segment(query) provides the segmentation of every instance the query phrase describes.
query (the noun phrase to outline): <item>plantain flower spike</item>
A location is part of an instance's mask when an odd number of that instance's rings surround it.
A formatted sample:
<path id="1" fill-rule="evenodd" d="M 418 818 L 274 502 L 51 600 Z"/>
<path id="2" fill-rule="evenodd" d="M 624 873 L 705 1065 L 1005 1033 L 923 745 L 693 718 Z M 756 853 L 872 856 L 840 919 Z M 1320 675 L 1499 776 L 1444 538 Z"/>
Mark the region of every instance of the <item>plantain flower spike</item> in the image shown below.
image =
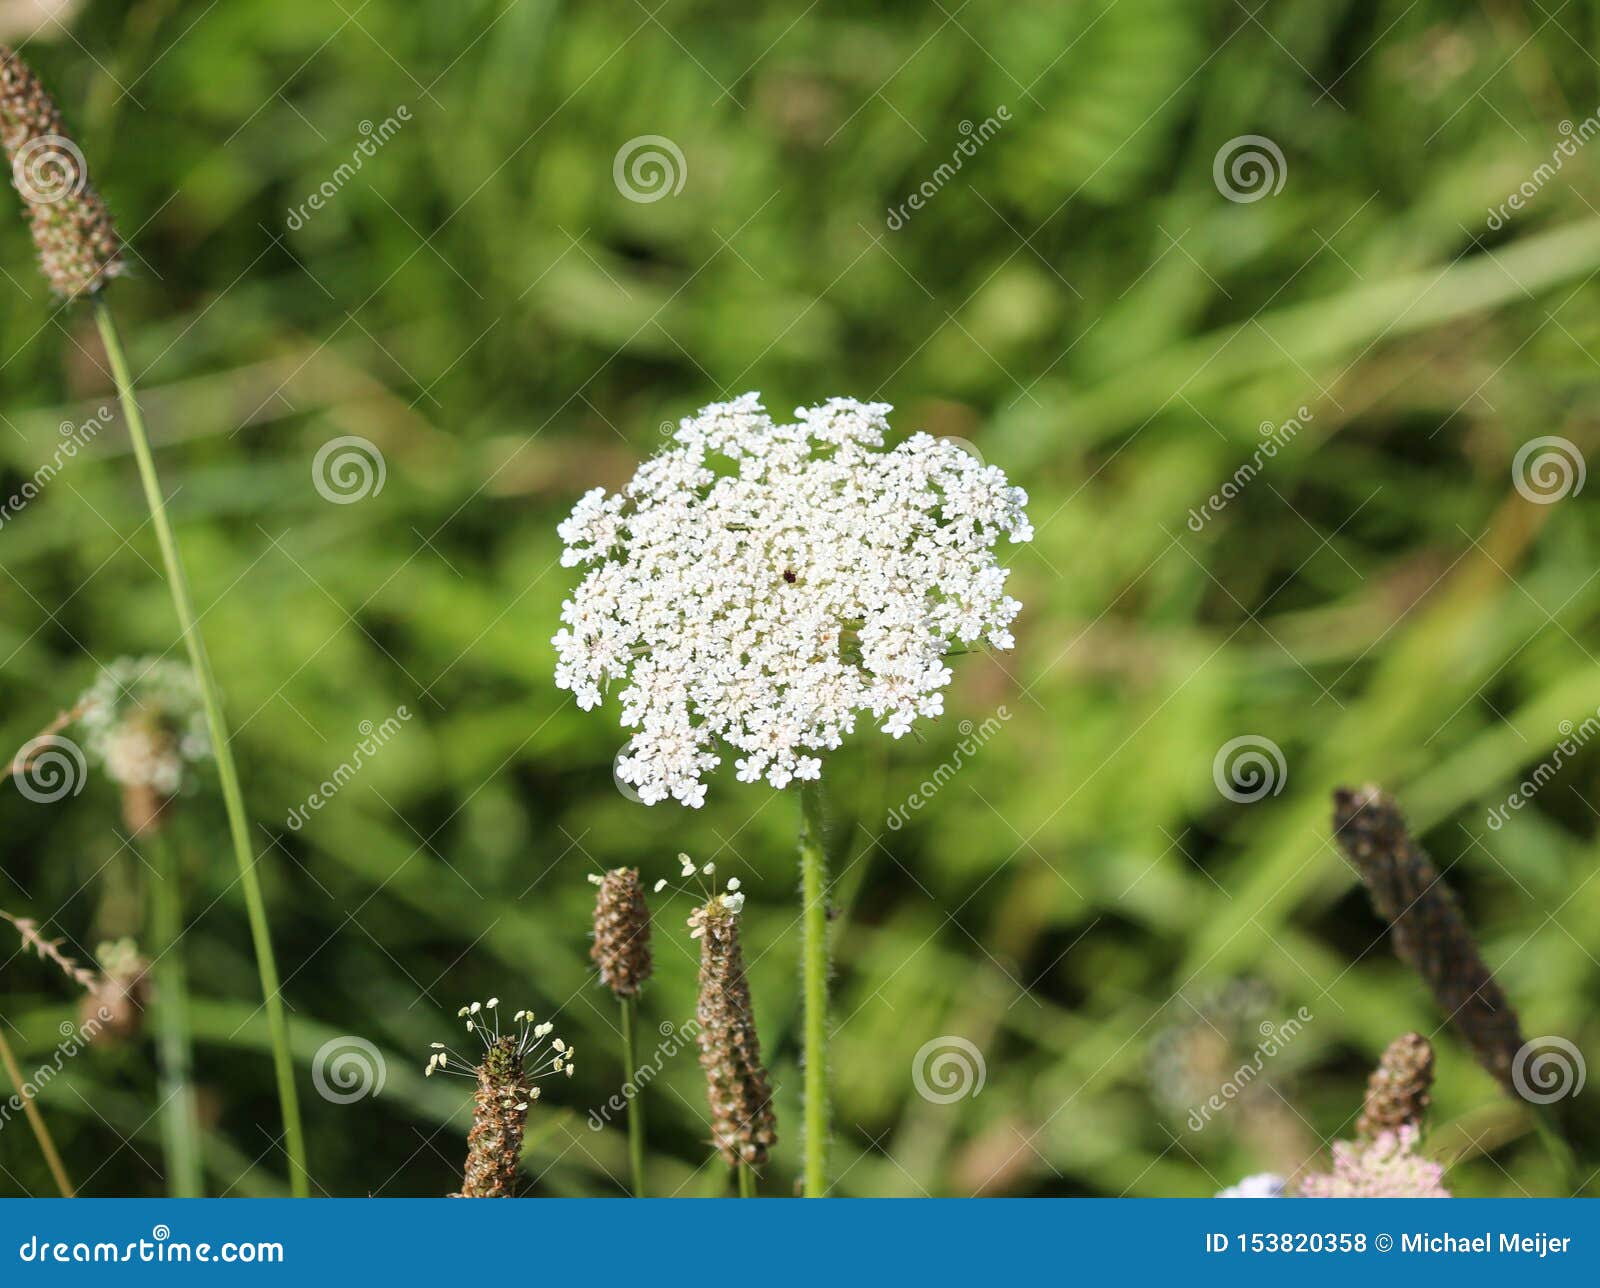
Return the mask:
<path id="1" fill-rule="evenodd" d="M 1484 960 L 1457 901 L 1432 861 L 1413 838 L 1396 803 L 1374 786 L 1354 790 L 1343 787 L 1334 793 L 1334 831 L 1338 843 L 1364 883 L 1375 912 L 1390 925 L 1394 952 L 1426 981 L 1444 1015 L 1468 1043 L 1481 1065 L 1509 1091 L 1514 1090 L 1513 1065 L 1523 1040 L 1517 1015 Z"/>
<path id="2" fill-rule="evenodd" d="M 89 183 L 87 161 L 68 133 L 57 106 L 29 67 L 11 48 L 0 44 L 0 141 L 9 167 L 12 183 L 22 198 L 43 273 L 55 293 L 68 301 L 99 291 L 109 279 L 125 272 L 122 246 L 103 198 Z"/>
<path id="3" fill-rule="evenodd" d="M 450 1197 L 477 1198 L 514 1198 L 529 1106 L 542 1095 L 538 1082 L 548 1077 L 573 1076 L 574 1049 L 552 1033 L 552 1023 L 538 1021 L 532 1011 L 516 1010 L 509 1025 L 502 1025 L 498 997 L 465 1005 L 457 1013 L 483 1049 L 469 1058 L 443 1043 L 433 1042 L 424 1075 L 447 1074 L 468 1078 L 475 1083 L 473 1117 L 461 1190 Z"/>
<path id="4" fill-rule="evenodd" d="M 590 881 L 598 887 L 594 920 L 594 938 L 590 956 L 598 968 L 602 982 L 620 999 L 636 997 L 653 970 L 650 946 L 650 918 L 637 868 L 617 868 L 601 876 L 591 876 Z"/>
<path id="5" fill-rule="evenodd" d="M 1428 1039 L 1413 1032 L 1401 1035 L 1389 1044 L 1369 1079 L 1363 1110 L 1357 1126 L 1358 1138 L 1370 1141 L 1386 1131 L 1397 1131 L 1404 1126 L 1419 1127 L 1429 1102 L 1434 1068 L 1434 1051 Z"/>
<path id="6" fill-rule="evenodd" d="M 700 1062 L 706 1075 L 714 1141 L 729 1166 L 745 1163 L 758 1167 L 766 1162 L 776 1137 L 771 1090 L 761 1056 L 741 947 L 739 917 L 745 897 L 737 892 L 715 895 L 690 916 L 691 937 L 702 941 L 697 1014 Z"/>

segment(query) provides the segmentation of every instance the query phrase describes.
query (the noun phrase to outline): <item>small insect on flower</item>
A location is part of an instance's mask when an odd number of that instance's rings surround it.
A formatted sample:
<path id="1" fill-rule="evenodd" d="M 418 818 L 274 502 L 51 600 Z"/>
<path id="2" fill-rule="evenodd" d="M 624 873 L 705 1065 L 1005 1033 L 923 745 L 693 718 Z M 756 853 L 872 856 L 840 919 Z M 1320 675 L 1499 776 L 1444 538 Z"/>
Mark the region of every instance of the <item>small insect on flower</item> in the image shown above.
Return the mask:
<path id="1" fill-rule="evenodd" d="M 469 1059 L 441 1043 L 433 1043 L 424 1074 L 447 1073 L 472 1079 L 476 1083 L 473 1118 L 461 1191 L 452 1197 L 485 1198 L 513 1196 L 529 1104 L 541 1097 L 540 1080 L 554 1076 L 572 1077 L 574 1050 L 558 1037 L 545 1041 L 553 1033 L 550 1022 L 538 1022 L 532 1011 L 519 1009 L 502 1032 L 497 997 L 463 1006 L 457 1014 L 484 1045 L 480 1059 Z"/>
<path id="2" fill-rule="evenodd" d="M 672 445 L 642 465 L 620 494 L 590 490 L 559 528 L 566 566 L 591 566 L 563 611 L 555 679 L 587 710 L 613 681 L 620 682 L 621 724 L 634 730 L 616 773 L 649 805 L 671 797 L 690 807 L 704 804 L 704 774 L 720 763 L 719 742 L 738 750 L 738 779 L 781 787 L 821 775 L 819 752 L 837 747 L 865 712 L 897 739 L 918 719 L 938 716 L 951 674 L 944 657 L 957 644 L 1012 648 L 1011 624 L 1022 606 L 1004 592 L 1007 573 L 995 560 L 995 544 L 1031 540 L 1025 493 L 956 444 L 919 433 L 886 451 L 888 405 L 838 398 L 797 411 L 795 423 L 775 424 L 752 392 L 681 421 Z"/>

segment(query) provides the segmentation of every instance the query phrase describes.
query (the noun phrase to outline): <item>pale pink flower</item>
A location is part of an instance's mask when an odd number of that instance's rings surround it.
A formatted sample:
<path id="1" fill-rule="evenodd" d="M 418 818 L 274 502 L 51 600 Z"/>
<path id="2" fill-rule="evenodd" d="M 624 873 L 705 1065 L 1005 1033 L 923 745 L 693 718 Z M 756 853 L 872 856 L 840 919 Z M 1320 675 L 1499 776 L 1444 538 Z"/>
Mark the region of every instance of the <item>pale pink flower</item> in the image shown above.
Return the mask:
<path id="1" fill-rule="evenodd" d="M 1373 1197 L 1404 1198 L 1448 1198 L 1453 1196 L 1442 1185 L 1443 1168 L 1417 1152 L 1419 1133 L 1413 1125 L 1403 1126 L 1397 1131 L 1383 1131 L 1370 1142 L 1334 1142 L 1332 1172 L 1307 1175 L 1299 1184 L 1300 1196 L 1311 1198 L 1350 1198 Z"/>

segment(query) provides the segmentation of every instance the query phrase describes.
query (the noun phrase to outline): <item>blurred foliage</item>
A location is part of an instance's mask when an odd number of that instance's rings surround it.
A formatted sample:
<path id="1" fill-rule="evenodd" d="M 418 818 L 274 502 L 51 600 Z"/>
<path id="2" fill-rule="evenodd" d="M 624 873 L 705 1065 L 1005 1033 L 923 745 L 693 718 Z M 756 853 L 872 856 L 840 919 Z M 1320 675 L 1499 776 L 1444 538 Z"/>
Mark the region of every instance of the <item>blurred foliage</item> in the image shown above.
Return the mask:
<path id="1" fill-rule="evenodd" d="M 1530 1034 L 1563 1034 L 1597 1059 L 1596 753 L 1586 749 L 1498 832 L 1484 818 L 1599 702 L 1597 520 L 1587 492 L 1541 507 L 1514 492 L 1510 462 L 1525 440 L 1558 433 L 1588 452 L 1600 436 L 1600 186 L 1583 153 L 1497 230 L 1488 217 L 1596 105 L 1600 7 L 1291 0 L 1265 7 L 1175 0 L 748 7 L 694 0 L 647 7 L 476 0 L 450 5 L 92 0 L 24 47 L 58 95 L 137 254 L 137 275 L 115 287 L 236 736 L 293 1017 L 318 1189 L 331 1194 L 443 1194 L 462 1158 L 467 1088 L 420 1078 L 428 1041 L 448 1037 L 460 1002 L 493 994 L 551 1015 L 581 1051 L 579 1076 L 537 1107 L 526 1163 L 535 1194 L 617 1194 L 626 1171 L 623 1132 L 584 1121 L 621 1083 L 614 1008 L 587 962 L 588 872 L 626 862 L 666 876 L 679 849 L 744 880 L 756 1011 L 777 1085 L 781 1143 L 768 1190 L 788 1191 L 800 1146 L 793 797 L 717 775 L 704 811 L 638 807 L 614 789 L 615 706 L 585 715 L 552 688 L 550 639 L 566 587 L 554 525 L 583 489 L 622 482 L 674 419 L 715 398 L 760 387 L 776 410 L 843 392 L 895 402 L 897 428 L 963 436 L 1030 489 L 1038 541 L 1014 554 L 1019 650 L 960 662 L 945 719 L 896 744 L 867 731 L 829 767 L 851 824 L 837 877 L 838 1193 L 1205 1195 L 1251 1171 L 1295 1168 L 1351 1123 L 1377 1052 L 1406 1027 L 1438 1036 L 1434 1143 L 1461 1158 L 1449 1181 L 1462 1194 L 1555 1193 L 1554 1164 L 1395 960 L 1327 832 L 1331 787 L 1371 779 L 1395 791 L 1458 892 Z M 120 427 L 0 528 L 0 728 L 19 746 L 120 654 L 173 651 L 174 621 Z M 213 796 L 183 803 L 199 1067 L 213 1192 L 280 1193 L 284 1166 L 245 923 Z M 10 496 L 109 392 L 88 317 L 48 301 L 19 220 L 0 223 L 0 479 Z M 143 862 L 123 836 L 109 785 L 47 807 L 5 794 L 0 906 L 39 918 L 79 948 L 138 931 Z M 42 1097 L 73 1171 L 89 1194 L 162 1192 L 149 1040 L 74 1058 Z M 679 1052 L 649 1095 L 657 1192 L 720 1193 L 694 1052 Z M 45 1062 L 74 1003 L 44 965 L 15 955 L 0 968 L 0 1013 L 28 1064 Z M 659 906 L 646 1029 L 693 1015 L 684 898 Z M 1315 1016 L 1268 1066 L 1267 1089 L 1191 1131 L 1186 1110 L 1250 1056 L 1256 1023 Z M 314 1094 L 312 1057 L 335 1036 L 363 1035 L 386 1054 L 382 1094 L 344 1105 Z M 316 450 L 349 433 L 382 447 L 386 485 L 360 504 L 329 505 L 311 484 Z M 1268 135 L 1286 157 L 1282 191 L 1249 204 L 1222 199 L 1211 172 L 1219 147 L 1242 134 Z M 918 1049 L 946 1034 L 975 1043 L 987 1064 L 980 1095 L 936 1105 L 911 1088 Z M 686 158 L 682 191 L 647 204 L 620 195 L 612 158 L 636 135 L 667 136 Z M 1280 793 L 1239 805 L 1213 783 L 1217 749 L 1243 734 L 1272 739 L 1288 766 Z M 302 830 L 285 821 L 362 737 L 402 704 L 417 717 Z M 1001 706 L 1004 725 L 906 828 L 880 821 Z M 1300 407 L 1305 427 L 1199 532 L 1188 519 Z M 897 231 L 888 218 L 1001 105 L 1011 118 Z M 32 1139 L 14 1122 L 0 1132 L 0 1193 L 48 1188 Z M 411 118 L 309 218 L 295 212 L 402 106 Z M 1567 1107 L 1584 1157 L 1600 1157 L 1591 1090 Z"/>

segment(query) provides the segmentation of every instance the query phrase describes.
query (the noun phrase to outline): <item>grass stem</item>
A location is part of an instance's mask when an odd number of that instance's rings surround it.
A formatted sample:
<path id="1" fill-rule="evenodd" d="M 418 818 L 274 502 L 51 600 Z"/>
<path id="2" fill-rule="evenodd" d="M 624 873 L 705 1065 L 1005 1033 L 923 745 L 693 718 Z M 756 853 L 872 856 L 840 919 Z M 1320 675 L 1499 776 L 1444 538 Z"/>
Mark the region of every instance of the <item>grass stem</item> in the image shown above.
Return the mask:
<path id="1" fill-rule="evenodd" d="M 755 1176 L 753 1168 L 747 1163 L 742 1162 L 737 1166 L 739 1195 L 740 1198 L 753 1198 L 757 1197 Z"/>
<path id="2" fill-rule="evenodd" d="M 806 1197 L 824 1197 L 827 1187 L 827 1157 L 830 1129 L 827 1041 L 828 946 L 827 865 L 823 788 L 819 779 L 801 783 L 799 847 L 802 887 L 802 968 L 804 1011 L 804 1153 L 803 1192 Z"/>
<path id="3" fill-rule="evenodd" d="M 155 878 L 149 882 L 152 970 L 155 985 L 154 1014 L 161 1095 L 161 1130 L 169 1195 L 176 1198 L 203 1197 L 203 1158 L 192 1077 L 193 1058 L 188 1019 L 187 973 L 180 943 L 184 928 L 180 867 L 174 845 L 159 825 L 144 838 L 144 848 L 151 859 Z"/>
<path id="4" fill-rule="evenodd" d="M 27 1085 L 9 1043 L 0 1028 L 0 1058 L 15 1088 L 17 1098 L 21 1103 L 26 1117 L 35 1136 L 62 1197 L 75 1198 L 76 1194 L 50 1133 Z"/>
<path id="5" fill-rule="evenodd" d="M 241 789 L 218 691 L 198 623 L 180 553 L 171 527 L 132 378 L 115 323 L 104 297 L 95 297 L 95 317 L 112 370 L 166 572 L 169 587 L 189 659 L 199 685 L 245 903 L 271 1036 L 277 1085 L 289 1164 L 291 1193 L 298 1198 L 310 1195 L 304 1142 L 290 1050 L 287 1016 L 282 999 L 265 904 L 255 867 Z"/>
<path id="6" fill-rule="evenodd" d="M 629 1151 L 634 1198 L 647 1198 L 645 1179 L 645 1132 L 642 1099 L 642 1088 L 634 1082 L 637 1072 L 635 1034 L 637 1000 L 623 996 L 620 1000 L 621 1012 L 623 1053 L 627 1079 L 634 1092 L 627 1100 L 627 1118 Z"/>

